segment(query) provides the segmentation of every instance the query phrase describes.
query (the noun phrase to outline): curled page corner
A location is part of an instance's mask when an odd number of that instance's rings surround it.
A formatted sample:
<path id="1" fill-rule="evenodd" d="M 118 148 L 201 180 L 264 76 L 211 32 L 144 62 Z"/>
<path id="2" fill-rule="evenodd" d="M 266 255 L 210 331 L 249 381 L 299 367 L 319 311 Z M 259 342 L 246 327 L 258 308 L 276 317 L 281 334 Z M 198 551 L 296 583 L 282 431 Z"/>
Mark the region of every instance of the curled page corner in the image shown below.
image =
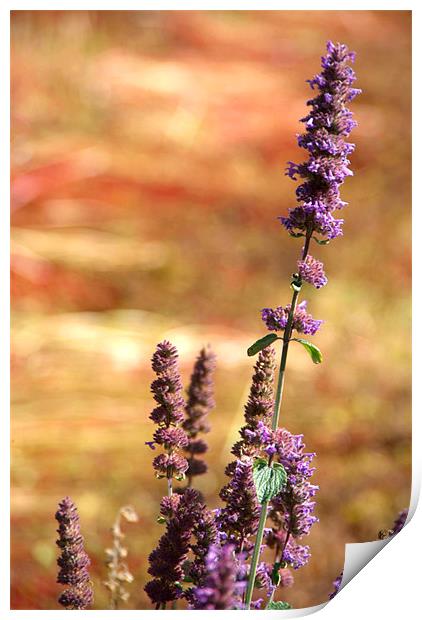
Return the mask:
<path id="1" fill-rule="evenodd" d="M 391 538 L 389 539 L 379 540 L 361 543 L 350 543 L 346 544 L 345 553 L 345 560 L 342 581 L 339 591 L 343 589 L 391 540 Z"/>
<path id="2" fill-rule="evenodd" d="M 401 532 L 398 533 L 385 539 L 361 543 L 347 543 L 345 546 L 345 560 L 343 574 L 339 592 L 388 544 L 395 538 L 400 535 Z M 416 511 L 419 495 L 419 485 L 413 486 L 408 515 L 403 528 L 407 526 Z"/>
<path id="3" fill-rule="evenodd" d="M 360 543 L 347 543 L 345 546 L 345 558 L 342 581 L 339 589 L 339 593 L 376 555 L 395 538 L 400 535 L 400 531 L 398 533 L 385 539 Z M 283 618 L 304 617 L 315 613 L 323 609 L 330 601 L 329 599 L 321 604 L 305 608 L 283 610 Z M 417 504 L 417 493 L 412 493 L 408 516 L 405 523 L 404 528 L 413 517 Z M 280 612 L 276 610 L 267 610 L 267 614 L 277 614 L 278 618 Z"/>

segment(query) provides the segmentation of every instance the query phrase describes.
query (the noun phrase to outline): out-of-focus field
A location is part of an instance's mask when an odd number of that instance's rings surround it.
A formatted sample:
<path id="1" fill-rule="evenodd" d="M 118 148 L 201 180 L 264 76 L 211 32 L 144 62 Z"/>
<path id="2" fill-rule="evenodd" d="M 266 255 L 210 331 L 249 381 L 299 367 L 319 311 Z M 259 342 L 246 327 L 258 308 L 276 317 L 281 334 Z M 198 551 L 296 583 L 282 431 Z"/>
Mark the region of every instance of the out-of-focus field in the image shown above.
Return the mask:
<path id="1" fill-rule="evenodd" d="M 308 566 L 296 573 L 296 585 L 282 596 L 296 608 L 325 601 L 343 564 L 345 542 L 373 540 L 410 501 L 410 11 L 322 12 L 71 12 L 17 11 L 12 13 L 12 389 L 12 608 L 57 608 L 55 510 L 58 499 L 69 493 L 78 505 L 96 587 L 96 608 L 106 608 L 104 549 L 110 542 L 109 528 L 120 505 L 131 503 L 140 514 L 140 523 L 126 525 L 130 567 L 135 576 L 128 607 L 149 608 L 144 591 L 148 556 L 163 529 L 155 521 L 164 483 L 153 478 L 150 449 L 143 444 L 152 434 L 149 360 L 156 342 L 167 337 L 180 348 L 183 378 L 187 383 L 197 349 L 209 341 L 219 357 L 209 457 L 210 473 L 198 482 L 211 507 L 216 507 L 230 448 L 240 424 L 253 361 L 246 356 L 246 347 L 264 332 L 258 313 L 263 306 L 289 302 L 289 280 L 301 243 L 287 236 L 275 218 L 294 204 L 295 184 L 282 174 L 286 161 L 302 157 L 295 140 L 310 92 L 304 80 L 316 74 L 326 39 L 342 40 L 358 53 L 356 68 L 364 94 L 352 106 L 360 125 L 352 137 L 358 146 L 351 162 L 356 176 L 345 183 L 343 195 L 348 202 L 344 237 L 314 251 L 325 263 L 330 285 L 320 291 L 306 290 L 312 314 L 326 322 L 315 340 L 324 352 L 324 364 L 315 367 L 302 350 L 291 348 L 281 422 L 293 432 L 303 433 L 309 449 L 316 452 L 319 521 L 309 539 L 313 556 Z"/>

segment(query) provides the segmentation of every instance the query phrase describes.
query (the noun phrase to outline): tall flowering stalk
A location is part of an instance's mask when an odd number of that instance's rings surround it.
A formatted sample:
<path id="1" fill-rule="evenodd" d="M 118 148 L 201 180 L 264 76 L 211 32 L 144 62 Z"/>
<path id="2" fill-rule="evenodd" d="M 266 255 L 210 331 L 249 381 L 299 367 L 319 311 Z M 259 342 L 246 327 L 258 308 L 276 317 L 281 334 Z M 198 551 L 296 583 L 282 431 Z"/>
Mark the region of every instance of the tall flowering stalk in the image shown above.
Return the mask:
<path id="1" fill-rule="evenodd" d="M 254 457 L 258 457 L 265 448 L 265 441 L 267 437 L 266 428 L 270 425 L 274 404 L 274 375 L 276 366 L 275 361 L 276 350 L 270 346 L 259 352 L 258 359 L 254 367 L 250 391 L 244 411 L 245 424 L 240 430 L 241 439 L 232 447 L 232 452 L 236 457 L 241 458 L 245 456 Z"/>
<path id="2" fill-rule="evenodd" d="M 185 410 L 186 415 L 182 426 L 188 437 L 188 445 L 184 448 L 188 463 L 188 468 L 186 474 L 188 482 L 186 486 L 191 487 L 194 477 L 206 473 L 207 467 L 205 461 L 197 456 L 205 453 L 208 449 L 207 443 L 198 436 L 202 433 L 208 433 L 210 429 L 207 419 L 208 414 L 215 407 L 213 378 L 216 356 L 208 346 L 200 351 L 195 363 L 188 390 L 188 397 Z"/>
<path id="3" fill-rule="evenodd" d="M 188 393 L 188 402 L 183 401 L 182 385 L 178 368 L 178 356 L 176 348 L 166 340 L 158 345 L 152 359 L 152 367 L 158 377 L 150 386 L 157 404 L 150 417 L 158 426 L 151 442 L 147 442 L 154 450 L 156 444 L 163 446 L 165 453 L 157 456 L 153 462 L 157 477 L 166 477 L 168 482 L 168 495 L 162 499 L 159 521 L 166 524 L 166 532 L 161 538 L 156 549 L 149 556 L 149 572 L 154 578 L 146 584 L 145 590 L 157 609 L 166 608 L 167 604 L 183 597 L 192 602 L 194 598 L 193 587 L 184 591 L 181 584 L 186 577 L 197 587 L 202 583 L 205 573 L 206 557 L 210 547 L 216 541 L 217 533 L 213 515 L 201 501 L 199 492 L 189 487 L 173 495 L 172 478 L 182 479 L 195 459 L 193 455 L 206 451 L 206 444 L 197 435 L 208 430 L 206 417 L 213 405 L 212 375 L 215 365 L 215 355 L 208 349 L 202 349 L 196 361 Z M 191 457 L 189 461 L 179 453 L 179 449 L 187 449 Z M 195 472 L 191 469 L 190 479 L 202 472 L 197 468 Z M 205 444 L 205 450 L 200 450 L 200 445 Z"/>
<path id="4" fill-rule="evenodd" d="M 225 502 L 225 506 L 217 511 L 216 519 L 223 543 L 232 545 L 236 552 L 244 553 L 247 557 L 252 547 L 250 539 L 256 531 L 259 517 L 259 504 L 257 500 L 253 476 L 253 458 L 258 457 L 265 448 L 268 432 L 266 425 L 271 418 L 274 402 L 273 394 L 274 390 L 275 350 L 269 347 L 259 353 L 258 360 L 255 365 L 249 396 L 244 412 L 245 424 L 240 430 L 241 439 L 234 444 L 231 452 L 238 458 L 227 466 L 226 475 L 230 477 L 230 482 L 220 491 L 220 498 Z"/>
<path id="5" fill-rule="evenodd" d="M 84 549 L 84 540 L 80 532 L 80 523 L 76 506 L 69 497 L 65 497 L 59 504 L 55 517 L 59 524 L 58 531 L 59 537 L 56 543 L 62 553 L 57 561 L 59 568 L 57 582 L 68 587 L 61 594 L 58 601 L 65 609 L 86 609 L 93 604 L 93 592 L 88 569 L 90 562 L 89 558 Z"/>
<path id="6" fill-rule="evenodd" d="M 198 507 L 198 515 L 192 531 L 194 541 L 191 545 L 191 551 L 193 555 L 193 559 L 189 567 L 189 577 L 196 586 L 202 585 L 206 574 L 206 559 L 211 546 L 216 542 L 218 535 L 214 514 L 201 503 Z M 191 590 L 185 593 L 187 599 L 190 600 Z"/>
<path id="7" fill-rule="evenodd" d="M 151 387 L 157 406 L 150 415 L 150 419 L 158 426 L 153 436 L 153 442 L 146 442 L 154 450 L 156 444 L 162 446 L 165 452 L 155 457 L 153 463 L 157 478 L 167 478 L 168 495 L 171 496 L 173 491 L 173 478 L 183 479 L 188 467 L 188 462 L 178 451 L 188 445 L 188 436 L 181 426 L 184 419 L 185 402 L 182 394 L 183 390 L 178 365 L 178 355 L 177 350 L 169 341 L 162 341 L 157 347 L 152 359 L 152 368 L 157 375 L 156 379 L 152 382 Z"/>
<path id="8" fill-rule="evenodd" d="M 230 475 L 230 481 L 220 492 L 220 497 L 225 503 L 224 507 L 217 510 L 216 521 L 222 544 L 229 543 L 234 546 L 236 553 L 249 553 L 252 547 L 250 539 L 256 531 L 259 520 L 259 504 L 257 499 L 253 476 L 253 462 L 250 456 L 236 461 L 226 470 L 226 474 Z"/>
<path id="9" fill-rule="evenodd" d="M 360 91 L 352 87 L 355 80 L 354 72 L 348 63 L 354 61 L 354 53 L 348 51 L 346 45 L 327 42 L 327 53 L 322 59 L 322 72 L 309 81 L 312 90 L 317 90 L 316 95 L 306 103 L 312 110 L 301 120 L 305 125 L 305 132 L 298 136 L 298 145 L 308 151 L 308 160 L 299 164 L 289 162 L 286 174 L 294 180 L 302 180 L 296 191 L 297 205 L 289 210 L 289 217 L 280 217 L 281 222 L 291 236 L 304 238 L 304 243 L 291 284 L 293 291 L 290 305 L 262 309 L 262 319 L 270 332 L 283 332 L 281 359 L 271 426 L 272 431 L 277 432 L 282 398 L 287 358 L 290 342 L 295 339 L 306 348 L 316 363 L 321 361 L 320 352 L 315 346 L 301 338 L 293 338 L 293 334 L 315 335 L 323 321 L 314 318 L 308 313 L 306 301 L 297 302 L 304 281 L 319 289 L 327 283 L 322 263 L 309 254 L 311 239 L 324 244 L 342 234 L 343 219 L 334 219 L 333 212 L 344 207 L 345 203 L 340 198 L 340 187 L 346 177 L 352 175 L 348 158 L 355 146 L 345 140 L 356 124 L 347 105 Z M 306 481 L 308 474 L 304 471 L 304 481 L 298 485 L 288 468 L 290 463 L 286 462 L 286 471 L 291 487 L 290 500 L 286 501 L 285 492 L 279 506 L 273 504 L 273 517 L 279 511 L 282 539 L 279 545 L 281 560 L 297 567 L 306 561 L 308 550 L 298 545 L 292 548 L 295 528 L 299 537 L 304 534 L 315 518 L 311 516 L 313 504 L 310 500 L 316 489 Z M 260 516 L 246 594 L 246 607 L 250 609 L 270 498 L 261 501 Z M 270 338 L 262 339 L 262 347 L 278 338 L 275 334 Z M 272 467 L 272 456 L 268 456 L 267 466 Z"/>

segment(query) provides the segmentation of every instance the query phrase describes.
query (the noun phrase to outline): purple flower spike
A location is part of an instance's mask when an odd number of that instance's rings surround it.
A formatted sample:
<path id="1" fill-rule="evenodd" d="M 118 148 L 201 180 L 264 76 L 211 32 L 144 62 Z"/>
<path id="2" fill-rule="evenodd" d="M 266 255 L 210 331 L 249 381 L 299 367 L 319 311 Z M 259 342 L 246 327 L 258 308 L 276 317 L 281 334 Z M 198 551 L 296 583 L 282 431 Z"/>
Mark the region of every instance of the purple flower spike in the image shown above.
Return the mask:
<path id="1" fill-rule="evenodd" d="M 58 602 L 67 609 L 85 609 L 91 606 L 93 602 L 93 593 L 88 568 L 90 564 L 90 560 L 84 549 L 84 540 L 80 533 L 79 517 L 76 506 L 69 497 L 65 497 L 59 504 L 55 517 L 59 524 L 58 532 L 59 538 L 56 542 L 61 551 L 61 555 L 56 562 L 60 568 L 56 582 L 69 586 L 59 597 Z"/>
<path id="2" fill-rule="evenodd" d="M 308 81 L 312 89 L 318 91 L 317 95 L 306 103 L 311 109 L 310 113 L 301 120 L 305 125 L 306 131 L 298 137 L 298 145 L 309 152 L 308 161 L 298 164 L 289 161 L 286 174 L 294 180 L 303 179 L 296 191 L 298 206 L 289 210 L 289 216 L 279 218 L 286 229 L 293 233 L 302 233 L 309 236 L 316 232 L 329 239 L 342 235 L 342 220 L 333 218 L 332 212 L 345 206 L 341 199 L 339 190 L 346 177 L 353 174 L 349 167 L 348 156 L 354 151 L 354 145 L 345 140 L 356 124 L 347 106 L 361 91 L 352 87 L 356 77 L 349 64 L 354 61 L 354 53 L 348 51 L 345 45 L 327 42 L 327 56 L 322 58 L 322 72 Z"/>
<path id="3" fill-rule="evenodd" d="M 220 492 L 220 498 L 227 504 L 219 510 L 216 516 L 217 527 L 220 532 L 224 532 L 227 541 L 235 546 L 236 552 L 250 550 L 251 545 L 249 538 L 255 534 L 259 519 L 260 509 L 257 497 L 253 478 L 252 459 L 246 458 L 242 460 L 238 460 L 228 466 L 226 473 L 231 476 L 231 480 Z"/>
<path id="4" fill-rule="evenodd" d="M 270 424 L 274 406 L 274 392 L 275 350 L 271 347 L 267 347 L 260 352 L 256 363 L 254 369 L 250 391 L 244 414 L 246 424 L 240 429 L 241 440 L 236 443 L 232 449 L 232 453 L 239 458 L 243 456 L 260 456 L 261 451 L 271 439 L 271 434 L 268 427 Z"/>
<path id="5" fill-rule="evenodd" d="M 214 544 L 210 549 L 206 560 L 207 574 L 204 586 L 195 590 L 195 609 L 212 610 L 227 610 L 235 608 L 236 604 L 235 592 L 236 588 L 236 564 L 234 556 L 234 547 L 231 545 L 226 545 L 222 548 Z"/>
<path id="6" fill-rule="evenodd" d="M 301 277 L 304 281 L 312 285 L 318 289 L 326 285 L 328 280 L 324 272 L 323 263 L 314 258 L 310 255 L 306 255 L 308 256 L 303 260 L 298 261 L 298 270 Z"/>
<path id="7" fill-rule="evenodd" d="M 185 402 L 182 395 L 182 385 L 178 368 L 178 354 L 176 349 L 169 341 L 162 341 L 157 347 L 152 359 L 152 367 L 158 377 L 151 383 L 151 390 L 158 405 L 149 416 L 158 427 L 154 434 L 152 442 L 145 442 L 154 450 L 156 445 L 161 445 L 167 453 L 156 456 L 152 463 L 158 478 L 165 477 L 170 480 L 174 477 L 179 479 L 183 477 L 188 467 L 187 459 L 177 453 L 178 449 L 186 447 L 188 443 L 188 438 L 185 432 L 180 426 L 184 418 L 184 412 Z"/>
<path id="8" fill-rule="evenodd" d="M 154 578 L 146 584 L 145 590 L 157 609 L 165 606 L 168 602 L 179 599 L 184 595 L 180 583 L 184 577 L 184 566 L 190 547 L 190 540 L 196 523 L 203 506 L 200 502 L 197 491 L 188 488 L 183 495 L 175 495 L 163 498 L 161 505 L 161 516 L 167 520 L 167 528 L 160 540 L 157 547 L 149 556 L 149 567 L 148 571 Z"/>
<path id="9" fill-rule="evenodd" d="M 318 519 L 313 513 L 315 505 L 313 499 L 318 490 L 318 486 L 311 484 L 309 480 L 314 473 L 314 469 L 311 465 L 315 453 L 305 452 L 305 445 L 301 435 L 293 435 L 285 429 L 280 428 L 275 431 L 274 443 L 277 448 L 278 461 L 285 467 L 287 474 L 287 484 L 280 494 L 272 499 L 269 512 L 269 516 L 273 522 L 273 528 L 265 532 L 265 537 L 268 547 L 275 549 L 277 561 L 283 562 L 297 570 L 308 562 L 310 555 L 308 546 L 299 545 L 296 541 L 309 534 L 311 528 Z"/>
<path id="10" fill-rule="evenodd" d="M 206 559 L 211 545 L 215 543 L 217 538 L 217 529 L 214 516 L 212 512 L 208 510 L 203 506 L 193 529 L 193 535 L 197 541 L 190 547 L 194 555 L 194 559 L 190 567 L 189 574 L 193 582 L 198 586 L 203 584 L 206 574 Z"/>
<path id="11" fill-rule="evenodd" d="M 221 490 L 220 497 L 226 504 L 219 512 L 217 518 L 218 529 L 226 534 L 228 542 L 235 545 L 236 552 L 242 550 L 246 558 L 251 547 L 249 539 L 255 533 L 259 517 L 259 506 L 252 474 L 253 458 L 260 456 L 262 452 L 268 450 L 273 437 L 271 430 L 267 427 L 270 423 L 274 405 L 274 387 L 275 351 L 271 346 L 260 351 L 254 370 L 249 396 L 244 412 L 245 424 L 240 430 L 241 439 L 232 447 L 232 452 L 238 459 L 227 466 L 226 473 L 232 480 Z"/>
<path id="12" fill-rule="evenodd" d="M 187 475 L 190 482 L 193 477 L 207 472 L 207 464 L 201 459 L 196 458 L 196 455 L 204 453 L 209 449 L 205 441 L 196 437 L 201 433 L 208 433 L 210 429 L 207 420 L 208 413 L 215 407 L 213 378 L 216 362 L 216 357 L 210 348 L 202 348 L 195 363 L 188 391 L 188 398 L 185 410 L 186 416 L 182 426 L 188 437 L 188 442 L 185 449 L 188 459 L 189 466 L 187 471 Z"/>

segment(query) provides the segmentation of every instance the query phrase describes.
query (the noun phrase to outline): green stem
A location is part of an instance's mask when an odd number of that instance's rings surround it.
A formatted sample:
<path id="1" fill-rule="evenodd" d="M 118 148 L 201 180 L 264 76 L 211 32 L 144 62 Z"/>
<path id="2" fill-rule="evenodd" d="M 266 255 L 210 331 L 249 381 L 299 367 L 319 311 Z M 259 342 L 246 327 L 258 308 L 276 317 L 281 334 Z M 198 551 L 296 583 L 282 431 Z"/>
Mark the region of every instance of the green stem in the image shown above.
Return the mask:
<path id="1" fill-rule="evenodd" d="M 267 603 L 267 607 L 265 608 L 269 609 L 268 608 L 273 601 L 273 600 L 275 593 L 275 589 L 273 589 L 271 594 L 269 598 Z"/>
<path id="2" fill-rule="evenodd" d="M 280 365 L 274 404 L 274 408 L 271 427 L 274 431 L 278 428 L 281 405 L 283 394 L 284 380 L 288 351 L 293 328 L 293 321 L 299 295 L 301 282 L 299 278 L 299 285 L 293 289 L 293 292 L 287 324 L 284 331 Z M 256 576 L 256 572 L 259 559 L 267 515 L 268 505 L 268 500 L 262 503 L 259 523 L 251 563 L 250 571 L 246 593 L 246 609 L 250 611 L 250 607 Z M 309 230 L 307 233 L 301 259 L 305 260 L 309 250 L 309 246 L 313 231 Z M 271 460 L 268 464 L 271 465 Z"/>
<path id="3" fill-rule="evenodd" d="M 299 290 L 294 290 L 287 324 L 284 332 L 279 374 L 278 379 L 275 397 L 274 411 L 272 419 L 272 430 L 276 430 L 278 427 L 280 411 L 283 393 L 285 372 L 290 339 L 292 331 L 292 327 L 294 314 L 297 305 L 297 301 L 299 294 Z"/>
<path id="4" fill-rule="evenodd" d="M 189 466 L 188 471 L 186 488 L 190 488 L 192 487 L 192 483 L 193 477 L 189 472 L 189 471 L 191 467 L 191 463 L 193 458 L 193 454 L 192 450 L 189 450 L 189 455 L 187 461 L 188 459 Z"/>
<path id="5" fill-rule="evenodd" d="M 246 609 L 250 610 L 251 601 L 253 592 L 257 568 L 263 537 L 265 524 L 266 522 L 268 505 L 268 501 L 263 501 L 261 507 L 261 511 L 254 549 L 251 561 L 251 565 L 249 578 L 247 586 L 245 601 Z"/>

